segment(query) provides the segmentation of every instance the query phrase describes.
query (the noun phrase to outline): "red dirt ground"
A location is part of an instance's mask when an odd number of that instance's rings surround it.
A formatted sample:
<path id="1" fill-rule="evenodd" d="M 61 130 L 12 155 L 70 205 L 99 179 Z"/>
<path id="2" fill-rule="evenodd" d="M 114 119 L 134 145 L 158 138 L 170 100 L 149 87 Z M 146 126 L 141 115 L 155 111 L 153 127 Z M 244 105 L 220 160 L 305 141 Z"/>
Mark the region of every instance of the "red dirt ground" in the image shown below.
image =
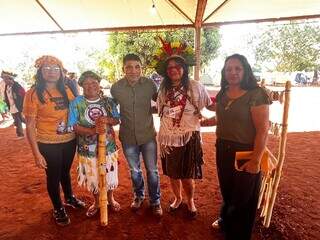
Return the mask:
<path id="1" fill-rule="evenodd" d="M 115 240 L 126 239 L 171 239 L 182 239 L 186 240 L 199 239 L 224 239 L 220 233 L 212 232 L 209 227 L 213 220 L 218 216 L 221 199 L 217 179 L 215 162 L 214 133 L 205 133 L 203 136 L 205 160 L 204 171 L 204 179 L 196 183 L 196 203 L 199 213 L 198 219 L 192 221 L 184 218 L 184 211 L 183 207 L 176 215 L 171 215 L 165 212 L 163 217 L 160 221 L 153 218 L 147 204 L 143 204 L 143 209 L 137 213 L 132 213 L 129 208 L 132 198 L 131 187 L 127 165 L 121 153 L 120 156 L 120 184 L 115 194 L 123 209 L 118 213 L 110 213 L 108 227 L 99 227 L 99 217 L 91 219 L 86 218 L 84 210 L 67 209 L 71 219 L 71 224 L 66 227 L 59 227 L 55 225 L 51 215 L 51 205 L 46 190 L 45 176 L 44 171 L 35 167 L 31 152 L 26 140 L 15 140 L 14 127 L 0 129 L 0 137 L 1 141 L 0 150 L 1 154 L 0 175 L 1 190 L 0 195 L 0 239 L 20 240 L 25 239 L 43 240 L 60 239 L 111 239 Z M 293 240 L 320 239 L 320 196 L 319 192 L 320 172 L 320 132 L 288 133 L 287 155 L 285 160 L 284 169 L 277 197 L 270 228 L 265 230 L 258 218 L 254 232 L 253 239 L 288 239 Z M 162 204 L 164 210 L 172 198 L 167 177 L 161 176 Z M 75 172 L 77 162 L 75 161 L 72 169 L 74 193 L 89 204 L 92 200 L 90 194 L 77 186 L 75 181 L 76 177 Z M 269 144 L 271 149 L 276 149 L 274 138 L 270 139 Z"/>

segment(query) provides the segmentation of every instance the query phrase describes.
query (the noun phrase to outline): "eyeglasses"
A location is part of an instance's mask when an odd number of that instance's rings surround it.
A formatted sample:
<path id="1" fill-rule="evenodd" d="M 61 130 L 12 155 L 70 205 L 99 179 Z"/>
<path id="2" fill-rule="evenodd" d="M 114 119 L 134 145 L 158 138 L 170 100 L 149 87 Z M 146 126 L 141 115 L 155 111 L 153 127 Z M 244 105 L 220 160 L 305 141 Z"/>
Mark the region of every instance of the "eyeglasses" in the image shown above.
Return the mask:
<path id="1" fill-rule="evenodd" d="M 167 71 L 172 71 L 173 70 L 180 71 L 182 68 L 182 66 L 178 65 L 173 66 L 167 67 Z"/>
<path id="2" fill-rule="evenodd" d="M 97 81 L 85 81 L 82 83 L 82 87 L 95 86 L 101 84 Z"/>
<path id="3" fill-rule="evenodd" d="M 49 71 L 58 72 L 60 71 L 60 67 L 56 66 L 51 66 L 53 67 L 49 66 L 46 66 L 42 68 L 43 70 L 49 72 Z"/>

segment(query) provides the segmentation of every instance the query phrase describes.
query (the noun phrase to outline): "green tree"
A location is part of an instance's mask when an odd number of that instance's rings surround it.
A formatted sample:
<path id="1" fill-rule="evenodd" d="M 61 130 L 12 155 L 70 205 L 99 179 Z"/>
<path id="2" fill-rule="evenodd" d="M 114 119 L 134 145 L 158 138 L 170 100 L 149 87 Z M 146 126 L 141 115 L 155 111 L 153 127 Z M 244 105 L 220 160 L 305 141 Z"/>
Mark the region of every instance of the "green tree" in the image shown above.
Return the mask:
<path id="1" fill-rule="evenodd" d="M 23 83 L 24 87 L 29 87 L 33 85 L 34 84 L 34 80 L 33 76 L 35 75 L 35 69 L 33 65 L 34 65 L 34 58 L 29 55 L 27 51 L 26 51 L 21 54 L 21 59 L 19 62 L 15 62 L 13 68 L 14 70 L 18 75 L 17 79 Z"/>
<path id="2" fill-rule="evenodd" d="M 154 70 L 146 67 L 151 61 L 151 59 L 155 52 L 161 45 L 160 40 L 156 37 L 160 36 L 164 39 L 171 42 L 174 41 L 185 41 L 188 45 L 194 46 L 194 29 L 183 29 L 181 30 L 155 32 L 157 31 L 145 32 L 140 32 L 136 31 L 124 33 L 120 32 L 116 32 L 109 35 L 108 42 L 108 49 L 104 52 L 95 56 L 99 59 L 99 64 L 103 71 L 108 77 L 108 79 L 112 82 L 119 78 L 122 72 L 122 58 L 128 53 L 137 53 L 141 58 L 144 64 L 145 74 L 149 74 Z M 217 51 L 220 46 L 220 35 L 217 29 L 204 29 L 202 32 L 202 39 L 201 63 L 203 67 L 207 65 L 211 59 L 217 56 Z"/>
<path id="3" fill-rule="evenodd" d="M 305 71 L 309 71 L 319 66 L 320 42 L 320 25 L 312 23 L 292 22 L 293 23 L 279 25 L 279 24 L 267 27 L 260 35 L 255 38 L 258 42 L 255 49 L 256 58 L 259 63 L 265 65 L 269 65 L 269 70 L 274 70 L 282 72 Z"/>

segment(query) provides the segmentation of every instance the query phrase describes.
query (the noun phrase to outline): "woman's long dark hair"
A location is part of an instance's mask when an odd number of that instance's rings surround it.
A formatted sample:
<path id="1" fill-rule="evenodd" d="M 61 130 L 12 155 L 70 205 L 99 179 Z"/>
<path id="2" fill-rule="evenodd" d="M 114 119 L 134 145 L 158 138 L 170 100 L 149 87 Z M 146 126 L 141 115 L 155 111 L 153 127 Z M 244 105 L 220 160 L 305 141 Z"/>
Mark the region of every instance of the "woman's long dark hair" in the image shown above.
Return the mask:
<path id="1" fill-rule="evenodd" d="M 44 96 L 45 86 L 45 79 L 43 78 L 41 70 L 43 68 L 39 68 L 37 71 L 35 78 L 36 80 L 35 85 L 34 85 L 36 93 L 40 102 L 43 104 L 45 103 Z M 64 77 L 62 73 L 62 71 L 60 68 L 60 77 L 57 83 L 57 89 L 63 97 L 64 101 L 67 106 L 69 105 L 69 100 L 67 95 L 65 86 Z"/>
<path id="2" fill-rule="evenodd" d="M 167 73 L 167 68 L 170 61 L 173 60 L 180 66 L 183 68 L 183 75 L 181 81 L 181 85 L 187 90 L 188 90 L 189 84 L 189 70 L 188 66 L 185 61 L 182 57 L 175 55 L 177 56 L 172 56 L 167 59 L 164 64 L 164 68 L 163 79 L 161 83 L 160 88 L 162 90 L 168 91 L 172 86 L 172 82 Z"/>
<path id="3" fill-rule="evenodd" d="M 246 90 L 250 90 L 255 88 L 258 86 L 257 81 L 253 73 L 252 69 L 245 56 L 238 54 L 234 54 L 232 55 L 227 57 L 225 61 L 224 66 L 222 69 L 221 74 L 221 91 L 223 92 L 227 89 L 228 85 L 228 83 L 225 77 L 225 69 L 227 61 L 231 59 L 236 59 L 240 61 L 244 70 L 244 73 L 243 78 L 240 82 L 240 85 L 241 89 Z"/>

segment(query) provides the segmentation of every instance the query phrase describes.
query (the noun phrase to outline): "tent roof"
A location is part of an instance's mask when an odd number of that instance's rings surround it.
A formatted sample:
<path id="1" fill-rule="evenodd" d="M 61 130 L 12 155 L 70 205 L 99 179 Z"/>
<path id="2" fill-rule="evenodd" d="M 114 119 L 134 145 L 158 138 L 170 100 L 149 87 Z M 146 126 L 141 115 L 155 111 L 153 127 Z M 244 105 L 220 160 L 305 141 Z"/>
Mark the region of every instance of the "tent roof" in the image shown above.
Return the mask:
<path id="1" fill-rule="evenodd" d="M 296 19 L 313 18 L 320 18 L 320 0 L 245 0 L 0 0 L 1 5 L 0 12 L 0 36 L 23 34 L 33 34 L 63 32 L 100 31 L 105 31 L 143 29 L 150 29 L 203 26 L 216 26 L 233 23 L 270 21 Z M 153 5 L 156 7 L 151 11 Z"/>

